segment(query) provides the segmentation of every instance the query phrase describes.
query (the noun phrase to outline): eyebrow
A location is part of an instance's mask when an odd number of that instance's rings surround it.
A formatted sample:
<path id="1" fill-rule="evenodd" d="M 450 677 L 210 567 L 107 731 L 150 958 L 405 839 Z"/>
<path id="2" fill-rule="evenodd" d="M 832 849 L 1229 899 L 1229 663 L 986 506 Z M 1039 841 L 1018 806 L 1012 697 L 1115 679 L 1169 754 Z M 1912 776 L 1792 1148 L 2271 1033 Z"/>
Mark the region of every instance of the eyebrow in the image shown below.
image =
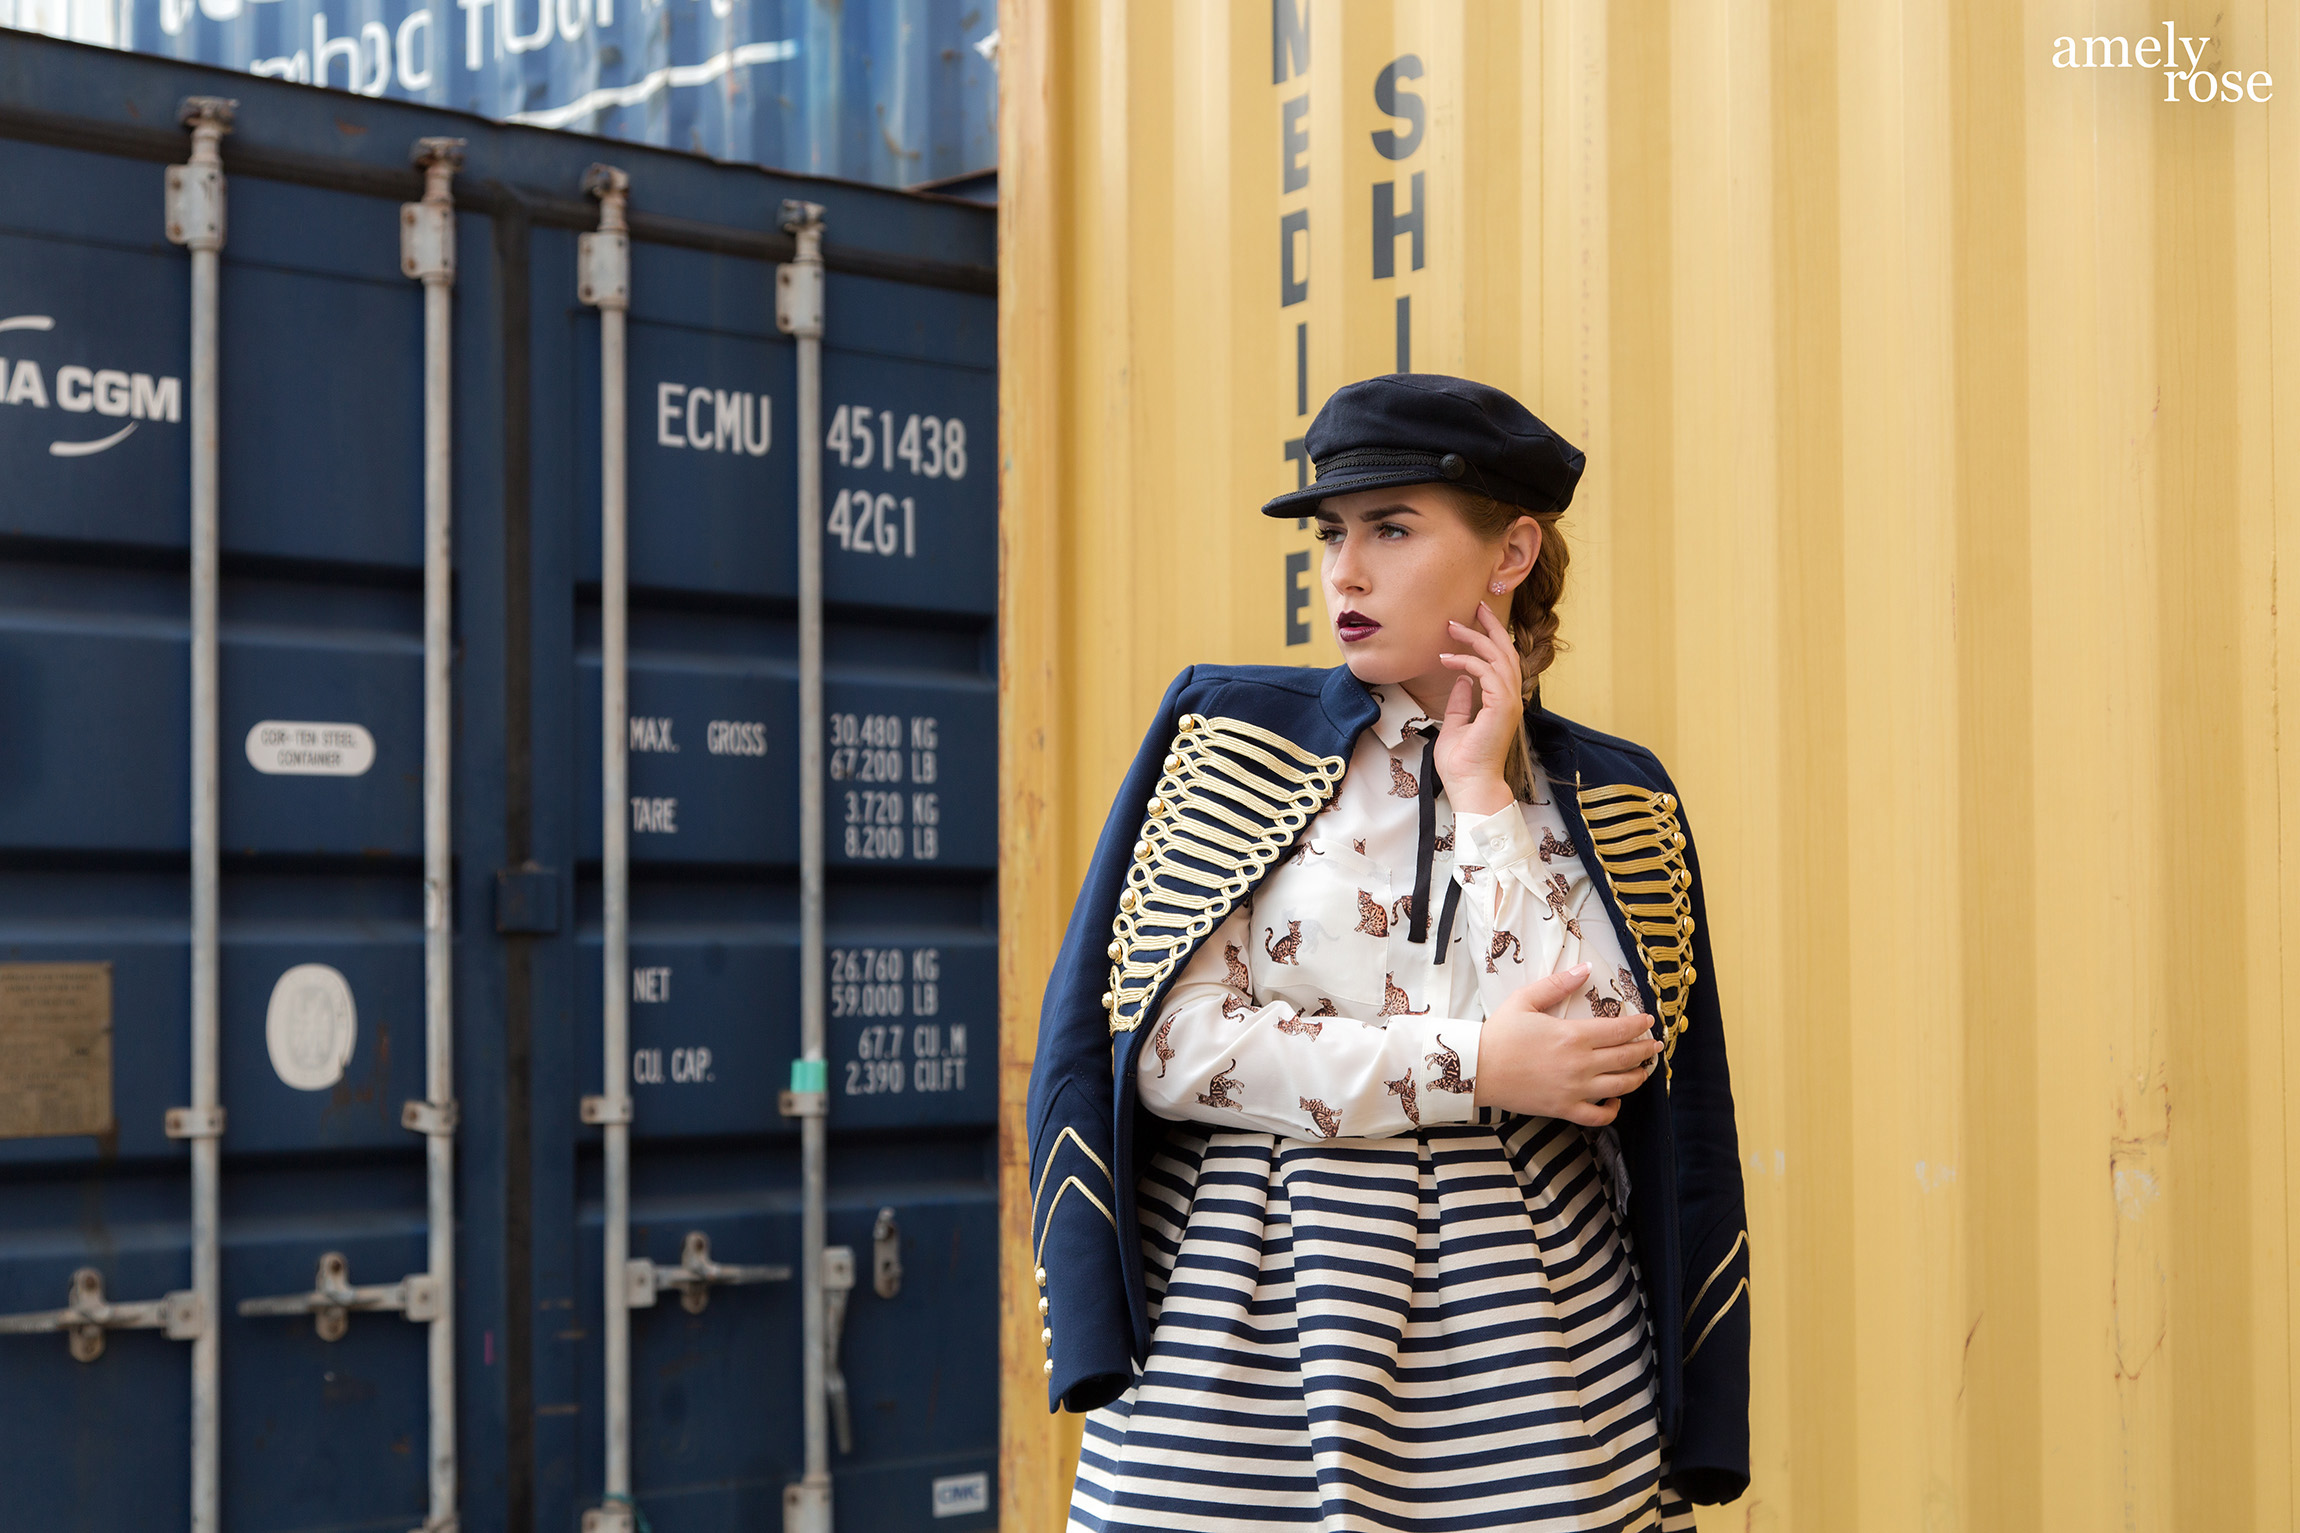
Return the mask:
<path id="1" fill-rule="evenodd" d="M 1420 508 L 1404 503 L 1398 503 L 1359 513 L 1359 519 L 1371 522 L 1402 515 L 1421 516 Z M 1321 509 L 1313 514 L 1315 520 L 1330 524 L 1340 524 L 1345 520 L 1340 514 Z"/>

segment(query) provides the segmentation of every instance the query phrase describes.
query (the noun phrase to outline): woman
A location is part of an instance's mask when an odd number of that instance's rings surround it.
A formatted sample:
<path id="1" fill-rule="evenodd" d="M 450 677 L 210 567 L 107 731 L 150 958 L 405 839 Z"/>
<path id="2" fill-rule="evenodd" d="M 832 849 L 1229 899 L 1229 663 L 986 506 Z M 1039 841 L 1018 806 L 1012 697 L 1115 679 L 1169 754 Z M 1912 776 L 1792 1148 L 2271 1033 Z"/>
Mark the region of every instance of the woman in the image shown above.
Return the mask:
<path id="1" fill-rule="evenodd" d="M 1556 529 L 1583 457 L 1500 390 L 1435 375 L 1395 375 L 1337 392 L 1307 435 L 1318 482 L 1264 506 L 1269 515 L 1315 514 L 1329 614 L 1347 663 L 1333 671 L 1193 666 L 1172 685 L 1103 835 L 1047 994 L 1029 1106 L 1036 1271 L 1053 1402 L 1089 1416 L 1071 1516 L 1084 1529 L 1614 1529 L 1691 1528 L 1689 1501 L 1730 1501 L 1747 1484 L 1747 1244 L 1731 1100 L 1694 853 L 1672 786 L 1651 754 L 1542 710 L 1536 681 L 1552 657 L 1567 556 Z"/>

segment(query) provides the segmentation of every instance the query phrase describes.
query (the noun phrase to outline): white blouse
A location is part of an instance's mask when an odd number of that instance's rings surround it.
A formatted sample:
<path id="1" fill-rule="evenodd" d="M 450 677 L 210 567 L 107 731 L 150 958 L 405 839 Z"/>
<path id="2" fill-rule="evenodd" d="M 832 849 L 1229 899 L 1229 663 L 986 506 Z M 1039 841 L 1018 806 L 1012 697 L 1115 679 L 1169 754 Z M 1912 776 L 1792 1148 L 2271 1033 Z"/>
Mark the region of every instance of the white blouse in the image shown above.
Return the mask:
<path id="1" fill-rule="evenodd" d="M 1370 688 L 1381 712 L 1360 736 L 1335 798 L 1306 828 L 1297 848 L 1206 940 L 1175 978 L 1136 1071 L 1141 1101 L 1162 1116 L 1302 1138 L 1393 1136 L 1431 1125 L 1473 1121 L 1480 1034 L 1484 1017 L 1517 988 L 1575 962 L 1591 963 L 1591 983 L 1556 1014 L 1615 1015 L 1640 1008 L 1635 981 L 1577 848 L 1569 842 L 1546 773 L 1535 762 L 1533 797 L 1486 816 L 1455 813 L 1436 787 L 1427 941 L 1409 941 L 1425 741 L 1438 730 L 1401 685 Z M 1461 891 L 1440 963 L 1441 920 L 1449 884 Z"/>

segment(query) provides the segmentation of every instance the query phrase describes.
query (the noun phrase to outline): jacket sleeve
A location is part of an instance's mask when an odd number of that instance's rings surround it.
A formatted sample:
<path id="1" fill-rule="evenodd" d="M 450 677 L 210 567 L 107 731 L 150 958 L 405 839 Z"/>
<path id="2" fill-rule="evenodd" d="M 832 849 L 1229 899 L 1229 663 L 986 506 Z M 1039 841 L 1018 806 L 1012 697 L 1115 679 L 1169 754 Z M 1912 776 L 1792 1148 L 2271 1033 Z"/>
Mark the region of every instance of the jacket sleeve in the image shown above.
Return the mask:
<path id="1" fill-rule="evenodd" d="M 1160 773 L 1191 671 L 1185 668 L 1168 687 L 1105 823 L 1051 972 L 1043 1000 L 1025 1115 L 1030 1167 L 1033 1266 L 1040 1297 L 1050 1409 L 1091 1410 L 1122 1394 L 1133 1378 L 1133 1314 L 1118 1242 L 1136 1235 L 1117 1226 L 1123 1207 L 1116 1178 L 1130 1174 L 1126 1148 L 1116 1144 L 1112 1038 L 1102 996 L 1110 984 L 1112 924 L 1131 852 Z"/>
<path id="2" fill-rule="evenodd" d="M 1697 851 L 1679 798 L 1680 828 L 1685 832 L 1695 973 L 1682 1032 L 1672 1053 L 1669 1097 L 1675 1146 L 1683 1314 L 1683 1413 L 1672 1455 L 1674 1481 L 1688 1500 L 1712 1505 L 1733 1500 L 1746 1489 L 1749 1478 L 1750 1255 L 1740 1158 L 1718 990 Z"/>

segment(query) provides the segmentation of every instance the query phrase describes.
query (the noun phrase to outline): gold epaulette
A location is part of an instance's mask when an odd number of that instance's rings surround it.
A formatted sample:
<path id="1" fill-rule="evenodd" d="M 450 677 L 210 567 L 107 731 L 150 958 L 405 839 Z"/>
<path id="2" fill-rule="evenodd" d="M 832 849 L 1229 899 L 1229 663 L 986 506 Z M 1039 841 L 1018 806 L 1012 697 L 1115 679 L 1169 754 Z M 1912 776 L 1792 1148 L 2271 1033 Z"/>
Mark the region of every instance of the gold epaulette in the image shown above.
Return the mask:
<path id="1" fill-rule="evenodd" d="M 1279 734 L 1241 720 L 1192 714 L 1181 717 L 1135 845 L 1112 928 L 1110 986 L 1102 997 L 1112 1035 L 1133 1030 L 1143 1022 L 1145 1008 L 1190 951 L 1219 924 L 1334 795 L 1346 765 L 1344 757 L 1313 757 Z"/>
<path id="2" fill-rule="evenodd" d="M 1689 910 L 1692 880 L 1684 855 L 1686 839 L 1677 817 L 1675 796 L 1624 783 L 1582 787 L 1577 780 L 1577 798 L 1593 854 L 1632 933 L 1663 1029 L 1665 1085 L 1675 1042 L 1686 1026 L 1685 1009 L 1697 972 L 1691 960 L 1695 924 Z"/>

